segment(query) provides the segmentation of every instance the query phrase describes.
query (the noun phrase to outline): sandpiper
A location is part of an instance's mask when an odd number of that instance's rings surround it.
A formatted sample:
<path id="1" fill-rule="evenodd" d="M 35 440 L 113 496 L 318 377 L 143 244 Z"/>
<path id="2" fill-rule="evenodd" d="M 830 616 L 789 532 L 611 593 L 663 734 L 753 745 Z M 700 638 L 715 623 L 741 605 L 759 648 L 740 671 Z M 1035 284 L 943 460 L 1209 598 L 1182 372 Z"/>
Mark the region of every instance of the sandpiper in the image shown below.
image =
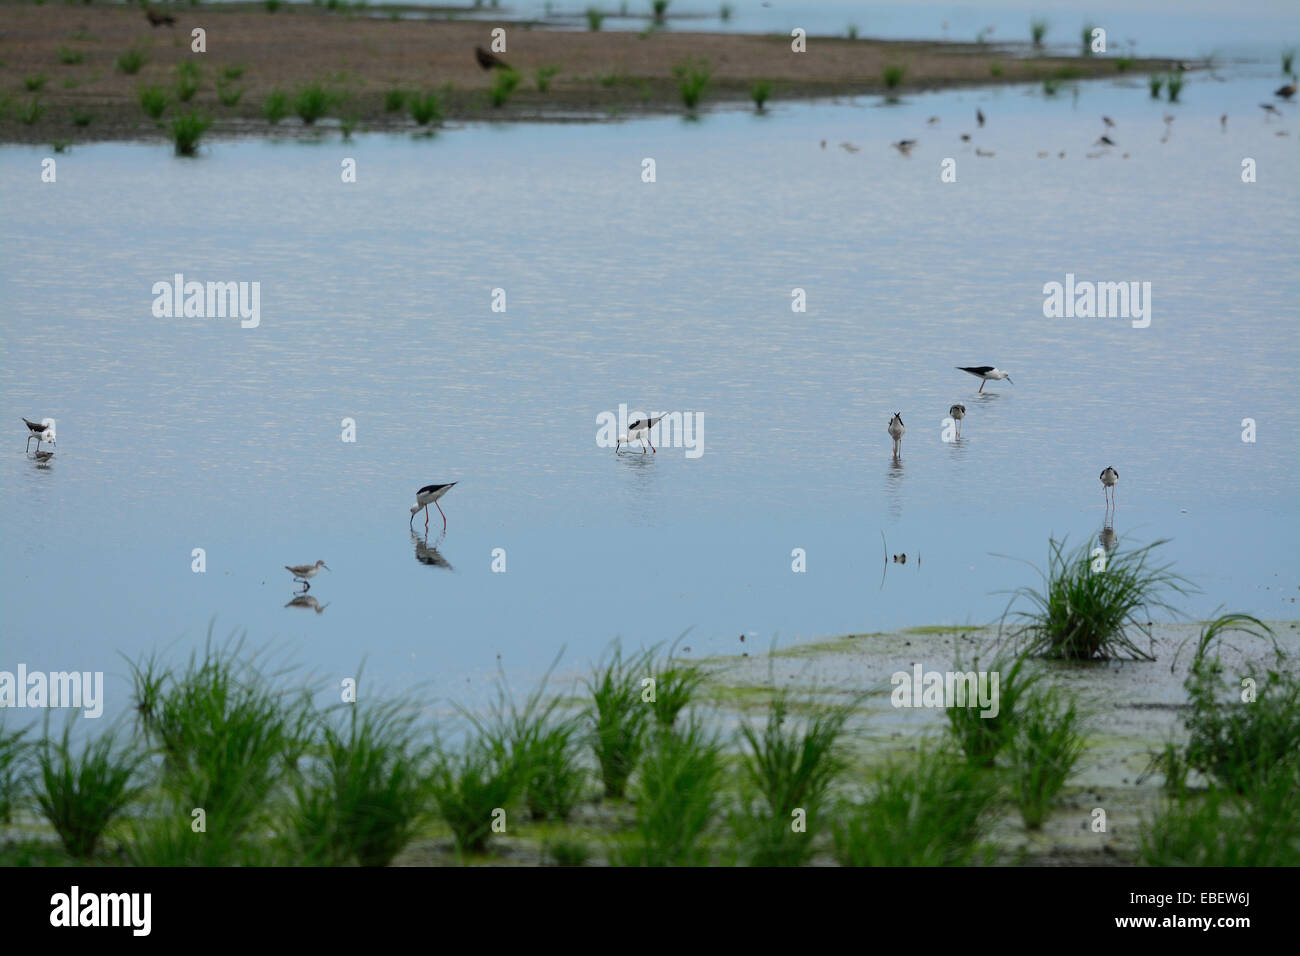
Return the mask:
<path id="1" fill-rule="evenodd" d="M 982 392 L 984 386 L 989 380 L 998 381 L 1005 379 L 1009 382 L 1014 385 L 1014 383 L 1009 377 L 1009 372 L 1002 371 L 992 366 L 979 366 L 977 367 L 954 367 L 960 370 L 965 371 L 984 380 L 980 387 L 979 391 Z"/>
<path id="2" fill-rule="evenodd" d="M 957 427 L 957 435 L 960 436 L 961 422 L 966 413 L 966 407 L 962 403 L 957 403 L 950 406 L 949 413 L 956 423 Z"/>
<path id="3" fill-rule="evenodd" d="M 1114 488 L 1117 483 L 1119 476 L 1118 472 L 1112 467 L 1108 465 L 1100 474 L 1100 480 L 1103 485 L 1103 495 L 1108 497 L 1108 501 L 1113 507 L 1114 501 Z M 1109 496 L 1106 495 L 1109 488 Z"/>
<path id="4" fill-rule="evenodd" d="M 304 586 L 304 592 L 310 589 L 309 579 L 313 578 L 319 571 L 322 568 L 329 570 L 323 560 L 319 560 L 313 565 L 285 566 L 285 569 L 290 571 L 293 576 L 295 581 L 301 580 Z"/>
<path id="5" fill-rule="evenodd" d="M 631 423 L 626 434 L 619 437 L 616 442 L 616 455 L 619 451 L 621 444 L 626 443 L 630 444 L 633 439 L 640 439 L 643 446 L 643 455 L 646 450 L 646 444 L 651 430 L 665 415 L 661 415 L 653 418 L 639 419 Z M 652 452 L 657 453 L 651 441 L 649 448 Z"/>
<path id="6" fill-rule="evenodd" d="M 895 412 L 888 425 L 887 430 L 893 441 L 893 457 L 898 459 L 901 446 L 901 440 L 906 431 L 899 412 Z"/>
<path id="7" fill-rule="evenodd" d="M 33 422 L 20 416 L 29 430 L 27 441 L 27 450 L 30 450 L 30 442 L 34 437 L 37 441 L 37 450 L 40 451 L 40 446 L 43 441 L 50 444 L 56 444 L 49 418 L 41 423 Z"/>
<path id="8" fill-rule="evenodd" d="M 446 515 L 442 512 L 441 507 L 437 503 L 457 482 L 441 484 L 430 484 L 418 489 L 416 496 L 416 504 L 410 508 L 412 527 L 414 517 L 422 508 L 425 512 L 426 517 L 425 526 L 427 530 L 428 522 L 427 504 L 433 503 L 443 517 L 445 533 L 447 525 Z"/>

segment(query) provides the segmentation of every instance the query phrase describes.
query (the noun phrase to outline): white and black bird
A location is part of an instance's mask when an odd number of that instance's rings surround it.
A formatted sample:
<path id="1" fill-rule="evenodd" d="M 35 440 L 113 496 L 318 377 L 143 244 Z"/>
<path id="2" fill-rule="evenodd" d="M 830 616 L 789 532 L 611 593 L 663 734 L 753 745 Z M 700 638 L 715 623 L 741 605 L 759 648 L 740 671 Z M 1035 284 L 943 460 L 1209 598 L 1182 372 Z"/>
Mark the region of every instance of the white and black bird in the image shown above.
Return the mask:
<path id="1" fill-rule="evenodd" d="M 966 407 L 960 403 L 954 403 L 949 410 L 949 414 L 956 423 L 958 436 L 960 436 L 961 421 L 963 420 L 966 413 Z"/>
<path id="2" fill-rule="evenodd" d="M 626 434 L 619 436 L 616 442 L 616 455 L 624 442 L 630 444 L 634 440 L 641 440 L 644 455 L 646 448 L 646 443 L 649 439 L 651 429 L 666 416 L 661 415 L 653 418 L 639 419 L 631 423 Z M 649 446 L 651 452 L 658 453 L 651 442 Z"/>
<path id="3" fill-rule="evenodd" d="M 1107 498 L 1109 504 L 1113 506 L 1114 502 L 1114 490 L 1119 478 L 1119 474 L 1113 467 L 1108 466 L 1101 472 L 1099 477 L 1103 487 L 1103 493 Z"/>
<path id="4" fill-rule="evenodd" d="M 1112 147 L 1116 145 L 1114 141 L 1110 139 L 1110 137 L 1106 135 L 1102 135 L 1093 145 L 1104 145 L 1102 146 Z"/>
<path id="5" fill-rule="evenodd" d="M 285 569 L 290 571 L 293 576 L 295 581 L 301 581 L 304 586 L 304 592 L 310 589 L 309 579 L 313 578 L 322 568 L 329 570 L 323 560 L 318 560 L 314 565 L 285 566 Z"/>
<path id="6" fill-rule="evenodd" d="M 915 146 L 917 141 L 913 139 L 904 139 L 890 144 L 895 148 L 904 156 L 909 156 L 911 151 Z"/>
<path id="7" fill-rule="evenodd" d="M 444 525 L 443 530 L 446 531 L 447 519 L 438 502 L 457 482 L 441 484 L 430 484 L 420 488 L 416 494 L 416 504 L 410 508 L 412 527 L 414 517 L 422 508 L 425 512 L 426 517 L 425 526 L 427 530 L 429 517 L 427 511 L 427 505 L 433 503 L 443 517 Z"/>
<path id="8" fill-rule="evenodd" d="M 895 412 L 888 425 L 887 431 L 893 441 L 893 457 L 898 459 L 901 446 L 901 440 L 905 433 L 905 428 L 900 413 Z"/>
<path id="9" fill-rule="evenodd" d="M 56 444 L 50 425 L 46 423 L 37 423 L 20 416 L 22 420 L 29 430 L 27 441 L 27 450 L 30 450 L 30 442 L 34 437 L 37 441 L 37 449 L 39 452 L 41 443 L 44 442 L 51 444 Z"/>
<path id="10" fill-rule="evenodd" d="M 980 366 L 976 367 L 954 367 L 958 369 L 980 378 L 984 380 L 980 387 L 979 391 L 982 392 L 984 385 L 989 381 L 1000 381 L 1004 379 L 1014 385 L 1014 383 L 1009 376 L 1009 372 L 1002 371 L 992 366 Z"/>

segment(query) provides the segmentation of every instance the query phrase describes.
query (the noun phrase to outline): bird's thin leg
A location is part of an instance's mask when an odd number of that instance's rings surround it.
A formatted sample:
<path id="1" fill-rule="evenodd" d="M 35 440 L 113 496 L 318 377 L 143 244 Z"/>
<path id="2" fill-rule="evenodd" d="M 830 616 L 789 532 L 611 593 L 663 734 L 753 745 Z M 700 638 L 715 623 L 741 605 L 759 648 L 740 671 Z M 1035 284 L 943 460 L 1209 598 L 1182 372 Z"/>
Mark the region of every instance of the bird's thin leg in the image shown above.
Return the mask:
<path id="1" fill-rule="evenodd" d="M 988 380 L 984 380 L 981 384 L 979 391 L 981 394 L 983 388 L 987 381 Z"/>
<path id="2" fill-rule="evenodd" d="M 426 503 L 424 510 L 426 517 L 425 526 L 426 532 L 428 528 L 429 518 L 427 510 L 427 504 Z"/>
<path id="3" fill-rule="evenodd" d="M 413 531 L 413 524 L 414 514 L 417 512 L 412 512 L 409 524 L 409 526 Z"/>
<path id="4" fill-rule="evenodd" d="M 650 443 L 650 447 L 652 452 L 657 454 L 657 451 L 653 445 L 652 440 Z"/>
<path id="5" fill-rule="evenodd" d="M 642 439 L 643 450 L 643 454 L 647 453 L 646 452 L 646 444 L 644 439 Z"/>
<path id="6" fill-rule="evenodd" d="M 443 532 L 445 532 L 447 527 L 447 521 L 445 513 L 442 512 L 439 504 L 435 500 L 435 506 L 439 511 L 443 518 L 444 524 Z"/>

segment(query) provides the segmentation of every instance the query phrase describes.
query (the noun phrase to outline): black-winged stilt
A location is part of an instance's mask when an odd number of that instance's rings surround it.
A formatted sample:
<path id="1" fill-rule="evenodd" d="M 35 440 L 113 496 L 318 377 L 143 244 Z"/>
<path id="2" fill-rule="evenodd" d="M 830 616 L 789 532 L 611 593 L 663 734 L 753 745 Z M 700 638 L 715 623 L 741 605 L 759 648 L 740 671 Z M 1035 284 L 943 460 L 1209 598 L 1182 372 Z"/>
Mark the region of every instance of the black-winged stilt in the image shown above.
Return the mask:
<path id="1" fill-rule="evenodd" d="M 50 431 L 50 425 L 46 423 L 37 423 L 20 416 L 29 430 L 29 434 L 27 440 L 27 450 L 30 450 L 30 442 L 34 438 L 38 441 L 37 449 L 39 452 L 42 441 L 51 444 L 56 444 L 54 437 Z"/>
<path id="2" fill-rule="evenodd" d="M 1107 135 L 1103 135 L 1092 145 L 1101 145 L 1111 147 L 1116 145 L 1114 141 Z"/>
<path id="3" fill-rule="evenodd" d="M 301 580 L 304 586 L 304 592 L 310 589 L 309 579 L 315 576 L 321 568 L 328 569 L 323 560 L 319 560 L 313 565 L 285 566 L 285 569 L 290 571 L 293 576 L 295 581 Z"/>
<path id="4" fill-rule="evenodd" d="M 950 406 L 949 413 L 956 423 L 958 436 L 960 436 L 960 424 L 966 413 L 966 408 L 962 403 L 957 403 Z"/>
<path id="5" fill-rule="evenodd" d="M 917 141 L 913 139 L 904 139 L 890 144 L 895 148 L 904 156 L 910 156 L 910 152 L 915 146 Z"/>
<path id="6" fill-rule="evenodd" d="M 1008 372 L 1002 371 L 992 366 L 979 366 L 977 367 L 954 367 L 984 380 L 980 387 L 979 391 L 982 392 L 984 385 L 989 381 L 999 381 L 1005 379 L 1009 382 L 1014 385 L 1014 382 L 1010 380 Z"/>
<path id="7" fill-rule="evenodd" d="M 1119 474 L 1113 467 L 1108 466 L 1101 472 L 1099 477 L 1102 484 L 1104 496 L 1108 497 L 1108 502 L 1112 507 L 1114 504 L 1114 488 L 1119 478 Z M 1109 488 L 1109 495 L 1106 494 Z"/>
<path id="8" fill-rule="evenodd" d="M 1269 116 L 1280 116 L 1281 114 L 1273 104 L 1269 103 L 1261 103 L 1260 106 L 1266 113 L 1266 121 Z"/>
<path id="9" fill-rule="evenodd" d="M 437 503 L 457 482 L 441 484 L 429 484 L 419 489 L 416 494 L 416 504 L 410 508 L 412 527 L 414 515 L 423 509 L 426 515 L 425 527 L 428 528 L 428 520 L 427 505 L 433 502 L 444 519 L 444 532 L 447 526 L 446 516 Z"/>
<path id="10" fill-rule="evenodd" d="M 1116 125 L 1110 117 L 1102 115 L 1102 119 L 1104 124 L 1107 129 L 1115 127 Z"/>
<path id="11" fill-rule="evenodd" d="M 630 444 L 633 439 L 641 439 L 643 447 L 643 455 L 646 450 L 646 444 L 651 429 L 666 416 L 661 415 L 653 418 L 639 419 L 631 423 L 626 434 L 619 437 L 616 442 L 616 454 L 618 453 L 622 443 Z M 648 446 L 652 452 L 657 453 L 652 443 Z"/>
<path id="12" fill-rule="evenodd" d="M 887 430 L 893 441 L 893 457 L 898 459 L 901 446 L 901 440 L 905 432 L 905 428 L 901 418 L 901 414 L 896 412 L 889 422 Z"/>

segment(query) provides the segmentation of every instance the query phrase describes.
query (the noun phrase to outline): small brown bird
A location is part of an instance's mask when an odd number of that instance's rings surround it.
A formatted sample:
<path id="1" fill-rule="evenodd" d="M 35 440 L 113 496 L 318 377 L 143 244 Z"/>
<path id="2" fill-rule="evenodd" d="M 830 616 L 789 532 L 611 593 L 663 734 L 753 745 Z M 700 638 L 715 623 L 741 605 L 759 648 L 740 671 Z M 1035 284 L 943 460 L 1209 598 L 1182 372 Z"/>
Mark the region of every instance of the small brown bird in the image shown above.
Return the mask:
<path id="1" fill-rule="evenodd" d="M 1289 100 L 1297 93 L 1297 83 L 1293 82 L 1277 89 L 1273 95 Z"/>
<path id="2" fill-rule="evenodd" d="M 492 53 L 476 45 L 475 52 L 475 56 L 478 63 L 482 69 L 489 70 L 494 68 L 505 69 L 510 69 L 509 65 L 504 61 Z"/>
<path id="3" fill-rule="evenodd" d="M 146 16 L 151 25 L 155 27 L 162 25 L 175 26 L 175 18 L 168 14 L 157 12 L 150 8 L 146 7 Z"/>

